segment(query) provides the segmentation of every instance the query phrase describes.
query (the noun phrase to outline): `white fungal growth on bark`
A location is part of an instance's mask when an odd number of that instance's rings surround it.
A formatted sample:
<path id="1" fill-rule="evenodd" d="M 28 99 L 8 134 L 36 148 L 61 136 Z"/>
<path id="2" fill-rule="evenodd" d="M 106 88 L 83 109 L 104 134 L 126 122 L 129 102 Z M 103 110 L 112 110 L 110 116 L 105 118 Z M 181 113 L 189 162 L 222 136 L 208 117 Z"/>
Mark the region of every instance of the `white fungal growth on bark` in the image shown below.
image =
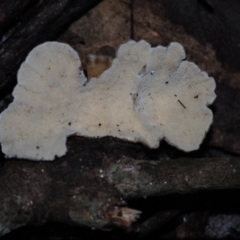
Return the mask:
<path id="1" fill-rule="evenodd" d="M 57 156 L 63 156 L 67 151 L 66 140 L 69 135 L 78 135 L 92 137 L 112 136 L 135 142 L 141 142 L 152 148 L 158 148 L 160 140 L 164 139 L 178 148 L 187 151 L 198 149 L 212 121 L 213 116 L 211 111 L 207 106 L 215 100 L 215 81 L 193 63 L 184 60 L 185 54 L 183 47 L 177 43 L 172 43 L 167 47 L 160 46 L 153 48 L 145 41 L 131 41 L 120 46 L 116 58 L 109 69 L 102 73 L 100 77 L 91 79 L 88 83 L 84 73 L 80 70 L 81 64 L 78 54 L 69 45 L 56 42 L 47 42 L 34 48 L 21 66 L 18 73 L 18 83 L 13 92 L 14 100 L 0 116 L 0 141 L 2 145 L 2 151 L 9 157 L 25 158 L 35 160 L 52 160 Z"/>

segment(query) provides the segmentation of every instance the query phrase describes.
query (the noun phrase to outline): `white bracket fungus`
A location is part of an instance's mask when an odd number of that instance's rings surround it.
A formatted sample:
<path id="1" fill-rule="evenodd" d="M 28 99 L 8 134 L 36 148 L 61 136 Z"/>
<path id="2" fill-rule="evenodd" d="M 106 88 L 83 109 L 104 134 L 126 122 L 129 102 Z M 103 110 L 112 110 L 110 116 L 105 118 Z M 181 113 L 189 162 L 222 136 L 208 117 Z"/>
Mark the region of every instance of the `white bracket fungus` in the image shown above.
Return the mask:
<path id="1" fill-rule="evenodd" d="M 33 49 L 21 66 L 18 75 L 18 83 L 13 92 L 14 100 L 0 116 L 0 141 L 2 145 L 2 151 L 9 157 L 25 158 L 35 160 L 52 160 L 57 156 L 63 156 L 66 152 L 66 140 L 69 135 L 77 135 L 95 137 L 112 136 L 136 142 L 141 142 L 152 148 L 158 148 L 160 140 L 164 139 L 171 144 L 185 151 L 190 151 L 198 149 L 212 121 L 213 116 L 211 111 L 207 106 L 215 100 L 215 81 L 193 63 L 184 60 L 185 54 L 183 47 L 178 43 L 172 43 L 167 47 L 160 46 L 153 48 L 145 41 L 131 41 L 120 46 L 116 58 L 109 69 L 102 73 L 99 78 L 92 78 L 88 83 L 81 68 L 81 64 L 78 54 L 69 45 L 56 42 L 47 42 Z"/>

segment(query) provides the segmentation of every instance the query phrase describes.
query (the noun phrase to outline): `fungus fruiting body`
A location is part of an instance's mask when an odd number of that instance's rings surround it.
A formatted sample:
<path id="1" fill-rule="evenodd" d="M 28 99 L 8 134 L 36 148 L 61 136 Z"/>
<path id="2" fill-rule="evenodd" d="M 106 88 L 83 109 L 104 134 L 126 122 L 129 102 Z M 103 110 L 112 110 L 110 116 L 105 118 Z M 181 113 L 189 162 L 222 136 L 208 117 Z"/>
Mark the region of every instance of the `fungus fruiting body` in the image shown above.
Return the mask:
<path id="1" fill-rule="evenodd" d="M 14 100 L 0 116 L 0 141 L 2 145 L 2 151 L 9 157 L 25 158 L 35 160 L 52 160 L 57 156 L 63 156 L 67 151 L 66 140 L 69 135 L 78 135 L 92 137 L 112 136 L 136 142 L 141 142 L 152 148 L 159 147 L 159 141 L 163 139 L 180 149 L 187 151 L 197 150 L 212 122 L 213 115 L 208 106 L 215 100 L 215 81 L 193 63 L 186 61 L 183 47 L 178 43 L 172 43 L 167 47 L 160 46 L 153 48 L 145 41 L 130 41 L 125 44 L 121 45 L 111 67 L 105 71 L 97 78 L 93 78 L 88 81 L 80 69 L 81 63 L 78 54 L 67 44 L 55 42 L 47 42 L 34 48 L 20 67 L 18 74 L 18 83 L 13 92 Z"/>

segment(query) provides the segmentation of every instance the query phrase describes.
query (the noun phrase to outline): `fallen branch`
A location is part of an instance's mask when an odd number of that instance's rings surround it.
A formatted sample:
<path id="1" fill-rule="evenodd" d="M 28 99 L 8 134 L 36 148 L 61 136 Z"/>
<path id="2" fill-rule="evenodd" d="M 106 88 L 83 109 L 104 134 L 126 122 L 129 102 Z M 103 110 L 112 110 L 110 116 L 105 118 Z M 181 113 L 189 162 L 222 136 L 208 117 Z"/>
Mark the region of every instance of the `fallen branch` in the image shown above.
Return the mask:
<path id="1" fill-rule="evenodd" d="M 238 172 L 240 168 L 240 159 L 179 159 L 164 161 L 146 161 L 123 157 L 119 159 L 113 159 L 112 156 L 116 155 L 117 142 L 107 139 L 87 140 L 85 145 L 84 138 L 74 137 L 68 141 L 68 152 L 66 156 L 52 162 L 35 162 L 23 160 L 9 160 L 2 168 L 0 172 L 0 234 L 2 235 L 13 229 L 29 224 L 39 224 L 49 221 L 59 222 L 101 229 L 108 227 L 117 226 L 130 229 L 131 225 L 138 217 L 140 212 L 136 210 L 127 208 L 125 200 L 150 196 L 158 196 L 176 193 L 188 193 L 203 190 L 226 189 L 238 189 L 240 185 L 240 178 Z M 110 149 L 112 155 L 105 151 L 104 146 L 107 142 Z M 93 151 L 94 146 L 100 151 Z M 100 148 L 99 143 L 103 143 Z"/>

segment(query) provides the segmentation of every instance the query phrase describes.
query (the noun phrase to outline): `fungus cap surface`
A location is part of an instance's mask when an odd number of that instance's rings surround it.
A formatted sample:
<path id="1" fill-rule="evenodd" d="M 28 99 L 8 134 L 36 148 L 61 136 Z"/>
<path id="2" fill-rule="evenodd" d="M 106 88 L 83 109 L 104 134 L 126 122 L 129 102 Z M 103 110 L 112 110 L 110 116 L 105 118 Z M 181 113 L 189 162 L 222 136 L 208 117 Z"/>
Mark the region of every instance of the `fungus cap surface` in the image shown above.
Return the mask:
<path id="1" fill-rule="evenodd" d="M 121 45 L 111 67 L 104 72 L 97 78 L 92 78 L 88 83 L 81 68 L 81 63 L 77 53 L 67 44 L 55 42 L 47 42 L 38 46 L 31 51 L 25 61 L 21 66 L 18 73 L 18 83 L 13 92 L 14 100 L 0 116 L 0 141 L 2 145 L 2 151 L 9 157 L 25 158 L 35 160 L 53 160 L 56 156 L 61 157 L 67 152 L 66 143 L 67 137 L 73 134 L 92 137 L 112 136 L 136 142 L 141 142 L 152 148 L 158 147 L 160 140 L 164 138 L 171 144 L 185 151 L 189 151 L 197 149 L 201 143 L 212 122 L 212 112 L 207 106 L 213 102 L 216 96 L 214 92 L 215 88 L 215 81 L 193 63 L 184 60 L 185 54 L 182 46 L 177 43 L 172 43 L 167 47 L 160 46 L 153 48 L 145 41 L 129 41 L 128 43 Z"/>

